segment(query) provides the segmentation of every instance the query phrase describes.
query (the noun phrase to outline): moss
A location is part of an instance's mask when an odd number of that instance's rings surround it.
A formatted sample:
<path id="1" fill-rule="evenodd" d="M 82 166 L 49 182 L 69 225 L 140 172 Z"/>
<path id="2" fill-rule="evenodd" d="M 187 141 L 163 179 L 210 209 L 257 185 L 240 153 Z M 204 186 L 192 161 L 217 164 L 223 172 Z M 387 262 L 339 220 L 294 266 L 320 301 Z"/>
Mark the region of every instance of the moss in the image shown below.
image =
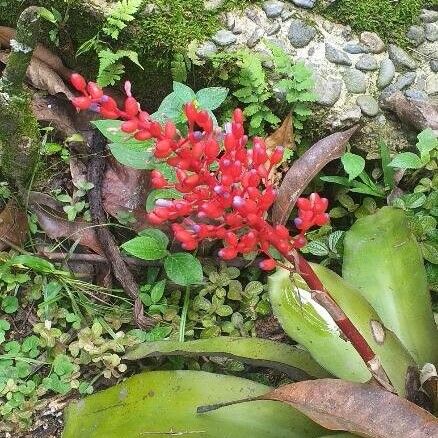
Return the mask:
<path id="1" fill-rule="evenodd" d="M 145 4 L 154 3 L 156 8 L 152 13 L 140 12 L 136 14 L 136 19 L 122 32 L 119 40 L 112 45 L 113 49 L 123 48 L 138 52 L 140 61 L 145 70 L 141 71 L 138 67 L 126 62 L 127 71 L 125 75 L 132 80 L 137 94 L 152 110 L 169 91 L 171 84 L 170 63 L 175 53 L 185 52 L 190 42 L 194 40 L 202 41 L 210 36 L 221 27 L 219 18 L 221 13 L 234 8 L 241 8 L 258 3 L 250 0 L 226 0 L 221 7 L 213 11 L 209 11 L 204 8 L 204 0 L 156 0 L 152 2 L 145 0 Z M 0 25 L 14 26 L 21 11 L 30 4 L 43 5 L 47 8 L 55 8 L 64 14 L 68 3 L 70 4 L 69 19 L 60 33 L 60 48 L 55 48 L 69 67 L 78 69 L 90 77 L 95 77 L 99 61 L 93 52 L 75 59 L 75 52 L 81 44 L 92 37 L 102 25 L 102 17 L 91 15 L 82 5 L 89 3 L 85 0 L 72 1 L 58 0 L 14 0 L 10 6 L 11 0 L 0 0 L 0 4 L 9 3 L 7 8 L 0 8 Z"/>
<path id="2" fill-rule="evenodd" d="M 327 7 L 322 6 L 321 2 L 317 9 L 325 17 L 351 26 L 357 33 L 365 30 L 375 32 L 382 36 L 387 42 L 394 42 L 404 46 L 408 45 L 405 35 L 409 27 L 418 21 L 418 16 L 423 7 L 438 7 L 438 0 L 400 0 L 396 2 L 393 0 L 339 0 Z"/>

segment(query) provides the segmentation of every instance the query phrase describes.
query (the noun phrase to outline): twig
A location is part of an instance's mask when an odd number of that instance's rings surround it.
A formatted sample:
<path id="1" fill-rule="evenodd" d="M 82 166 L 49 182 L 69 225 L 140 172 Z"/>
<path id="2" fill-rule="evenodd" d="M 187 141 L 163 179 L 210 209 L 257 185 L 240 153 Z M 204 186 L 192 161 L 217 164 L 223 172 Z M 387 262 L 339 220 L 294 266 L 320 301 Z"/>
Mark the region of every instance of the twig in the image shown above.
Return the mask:
<path id="1" fill-rule="evenodd" d="M 134 300 L 134 319 L 137 325 L 142 328 L 149 328 L 155 325 L 155 320 L 144 315 L 144 309 L 143 304 L 139 296 L 139 287 L 123 259 L 117 244 L 110 230 L 104 226 L 100 226 L 96 228 L 97 236 L 106 257 L 110 262 L 114 274 L 117 279 L 128 296 Z M 105 150 L 106 144 L 104 137 L 94 130 L 90 147 L 91 151 L 91 157 L 88 163 L 87 179 L 95 186 L 88 193 L 90 208 L 90 213 L 94 223 L 97 225 L 107 224 L 107 219 L 102 204 L 101 184 L 105 168 L 105 160 L 103 155 Z"/>
<path id="2" fill-rule="evenodd" d="M 298 272 L 303 278 L 312 291 L 312 298 L 325 308 L 337 325 L 343 334 L 351 343 L 363 360 L 374 378 L 381 386 L 390 391 L 395 393 L 395 390 L 382 366 L 379 358 L 374 352 L 366 340 L 343 311 L 333 299 L 316 274 L 310 265 L 302 255 L 296 252 L 289 259 L 295 266 Z"/>

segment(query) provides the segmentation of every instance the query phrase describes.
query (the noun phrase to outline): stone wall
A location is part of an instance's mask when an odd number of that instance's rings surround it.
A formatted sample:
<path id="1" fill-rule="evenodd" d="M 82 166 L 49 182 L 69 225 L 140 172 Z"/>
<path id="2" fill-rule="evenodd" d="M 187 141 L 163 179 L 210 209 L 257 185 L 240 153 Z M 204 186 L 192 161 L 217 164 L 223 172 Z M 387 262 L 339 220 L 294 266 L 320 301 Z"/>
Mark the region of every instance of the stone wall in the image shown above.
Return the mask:
<path id="1" fill-rule="evenodd" d="M 393 44 L 386 45 L 377 33 L 363 32 L 359 35 L 354 34 L 349 27 L 331 22 L 318 15 L 312 10 L 315 4 L 315 0 L 299 0 L 287 1 L 269 0 L 262 3 L 260 7 L 251 7 L 240 13 L 227 13 L 223 18 L 223 27 L 209 40 L 200 45 L 197 52 L 198 56 L 205 57 L 220 50 L 235 50 L 242 47 L 246 47 L 256 52 L 267 53 L 264 41 L 278 44 L 295 60 L 302 60 L 314 71 L 315 87 L 319 105 L 327 110 L 327 122 L 332 129 L 339 129 L 357 122 L 361 119 L 369 119 L 376 118 L 381 124 L 385 124 L 385 116 L 381 108 L 382 101 L 396 91 L 402 90 L 409 99 L 438 99 L 438 11 L 423 10 L 420 19 L 421 24 L 413 26 L 409 29 L 407 36 L 412 43 L 412 48 L 405 50 Z"/>

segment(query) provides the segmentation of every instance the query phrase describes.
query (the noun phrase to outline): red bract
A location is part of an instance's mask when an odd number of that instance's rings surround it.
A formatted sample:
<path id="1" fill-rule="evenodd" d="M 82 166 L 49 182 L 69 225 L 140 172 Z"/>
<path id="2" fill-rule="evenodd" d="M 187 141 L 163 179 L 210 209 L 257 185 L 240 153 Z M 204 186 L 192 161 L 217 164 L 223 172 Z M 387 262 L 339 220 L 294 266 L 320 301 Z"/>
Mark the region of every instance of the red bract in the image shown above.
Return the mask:
<path id="1" fill-rule="evenodd" d="M 183 196 L 175 200 L 157 199 L 154 210 L 148 215 L 149 222 L 155 226 L 169 221 L 175 237 L 187 251 L 196 249 L 201 241 L 208 239 L 222 240 L 224 246 L 219 252 L 221 259 L 230 260 L 241 254 L 260 252 L 270 257 L 259 264 L 262 269 L 269 270 L 275 268 L 275 262 L 269 254 L 273 248 L 286 257 L 293 249 L 303 247 L 306 243 L 304 233 L 314 225 L 320 226 L 328 222 L 327 208 L 328 200 L 314 193 L 308 198 L 300 198 L 297 203 L 298 217 L 294 222 L 300 234 L 292 238 L 288 229 L 281 225 L 272 226 L 266 219 L 268 211 L 276 199 L 276 192 L 270 177 L 271 169 L 283 159 L 283 148 L 279 147 L 271 152 L 267 150 L 264 140 L 255 136 L 250 143 L 244 131 L 242 110 L 238 109 L 234 111 L 231 122 L 226 125 L 224 132 L 214 129 L 213 121 L 207 111 L 199 110 L 194 102 L 188 103 L 183 107 L 188 124 L 188 134 L 182 138 L 173 123 L 169 121 L 163 126 L 152 120 L 131 95 L 130 82 L 125 85 L 127 96 L 123 110 L 119 109 L 114 100 L 107 96 L 93 83 L 84 86 L 85 80 L 77 74 L 72 76 L 72 84 L 83 95 L 72 100 L 73 104 L 80 110 L 89 108 L 99 112 L 106 118 L 124 118 L 121 130 L 140 140 L 155 139 L 154 155 L 175 169 L 176 182 L 169 181 L 157 170 L 152 171 L 152 187 L 177 189 Z"/>

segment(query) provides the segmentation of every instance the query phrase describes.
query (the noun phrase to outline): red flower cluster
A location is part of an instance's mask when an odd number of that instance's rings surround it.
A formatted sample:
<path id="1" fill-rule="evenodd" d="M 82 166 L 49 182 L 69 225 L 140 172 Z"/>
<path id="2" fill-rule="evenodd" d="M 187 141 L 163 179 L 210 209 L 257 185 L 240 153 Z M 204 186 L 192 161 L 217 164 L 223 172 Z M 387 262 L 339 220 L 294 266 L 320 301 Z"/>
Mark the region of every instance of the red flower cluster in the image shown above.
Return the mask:
<path id="1" fill-rule="evenodd" d="M 239 108 L 234 111 L 231 122 L 225 128 L 225 132 L 215 131 L 212 119 L 207 111 L 198 110 L 194 102 L 186 104 L 184 110 L 188 124 L 188 133 L 185 138 L 180 136 L 174 124 L 170 120 L 163 126 L 149 118 L 149 114 L 141 110 L 139 104 L 131 95 L 129 82 L 125 87 L 127 95 L 124 110 L 120 110 L 114 100 L 107 96 L 93 82 L 87 83 L 79 74 L 73 74 L 72 85 L 84 95 L 74 99 L 73 104 L 79 109 L 91 109 L 99 112 L 106 118 L 120 118 L 125 119 L 120 129 L 133 135 L 137 140 L 155 139 L 154 156 L 165 161 L 176 170 L 176 182 L 170 182 L 157 170 L 152 171 L 152 183 L 155 188 L 174 188 L 182 194 L 181 199 L 158 199 L 154 209 L 147 217 L 154 226 L 169 220 L 176 239 L 187 250 L 195 250 L 203 239 L 218 239 L 224 241 L 224 247 L 218 252 L 221 258 L 229 261 L 238 255 L 258 251 L 270 257 L 259 264 L 262 269 L 271 270 L 277 265 L 270 254 L 271 246 L 286 257 L 294 248 L 302 248 L 306 242 L 304 234 L 312 226 L 325 224 L 329 220 L 326 211 L 328 201 L 314 192 L 309 199 L 300 198 L 298 202 L 299 216 L 294 222 L 301 233 L 292 238 L 288 229 L 282 225 L 273 226 L 266 220 L 267 214 L 276 197 L 276 192 L 270 179 L 271 170 L 283 159 L 283 148 L 278 147 L 272 152 L 268 151 L 262 138 L 253 138 L 249 149 L 243 125 L 243 114 Z"/>

